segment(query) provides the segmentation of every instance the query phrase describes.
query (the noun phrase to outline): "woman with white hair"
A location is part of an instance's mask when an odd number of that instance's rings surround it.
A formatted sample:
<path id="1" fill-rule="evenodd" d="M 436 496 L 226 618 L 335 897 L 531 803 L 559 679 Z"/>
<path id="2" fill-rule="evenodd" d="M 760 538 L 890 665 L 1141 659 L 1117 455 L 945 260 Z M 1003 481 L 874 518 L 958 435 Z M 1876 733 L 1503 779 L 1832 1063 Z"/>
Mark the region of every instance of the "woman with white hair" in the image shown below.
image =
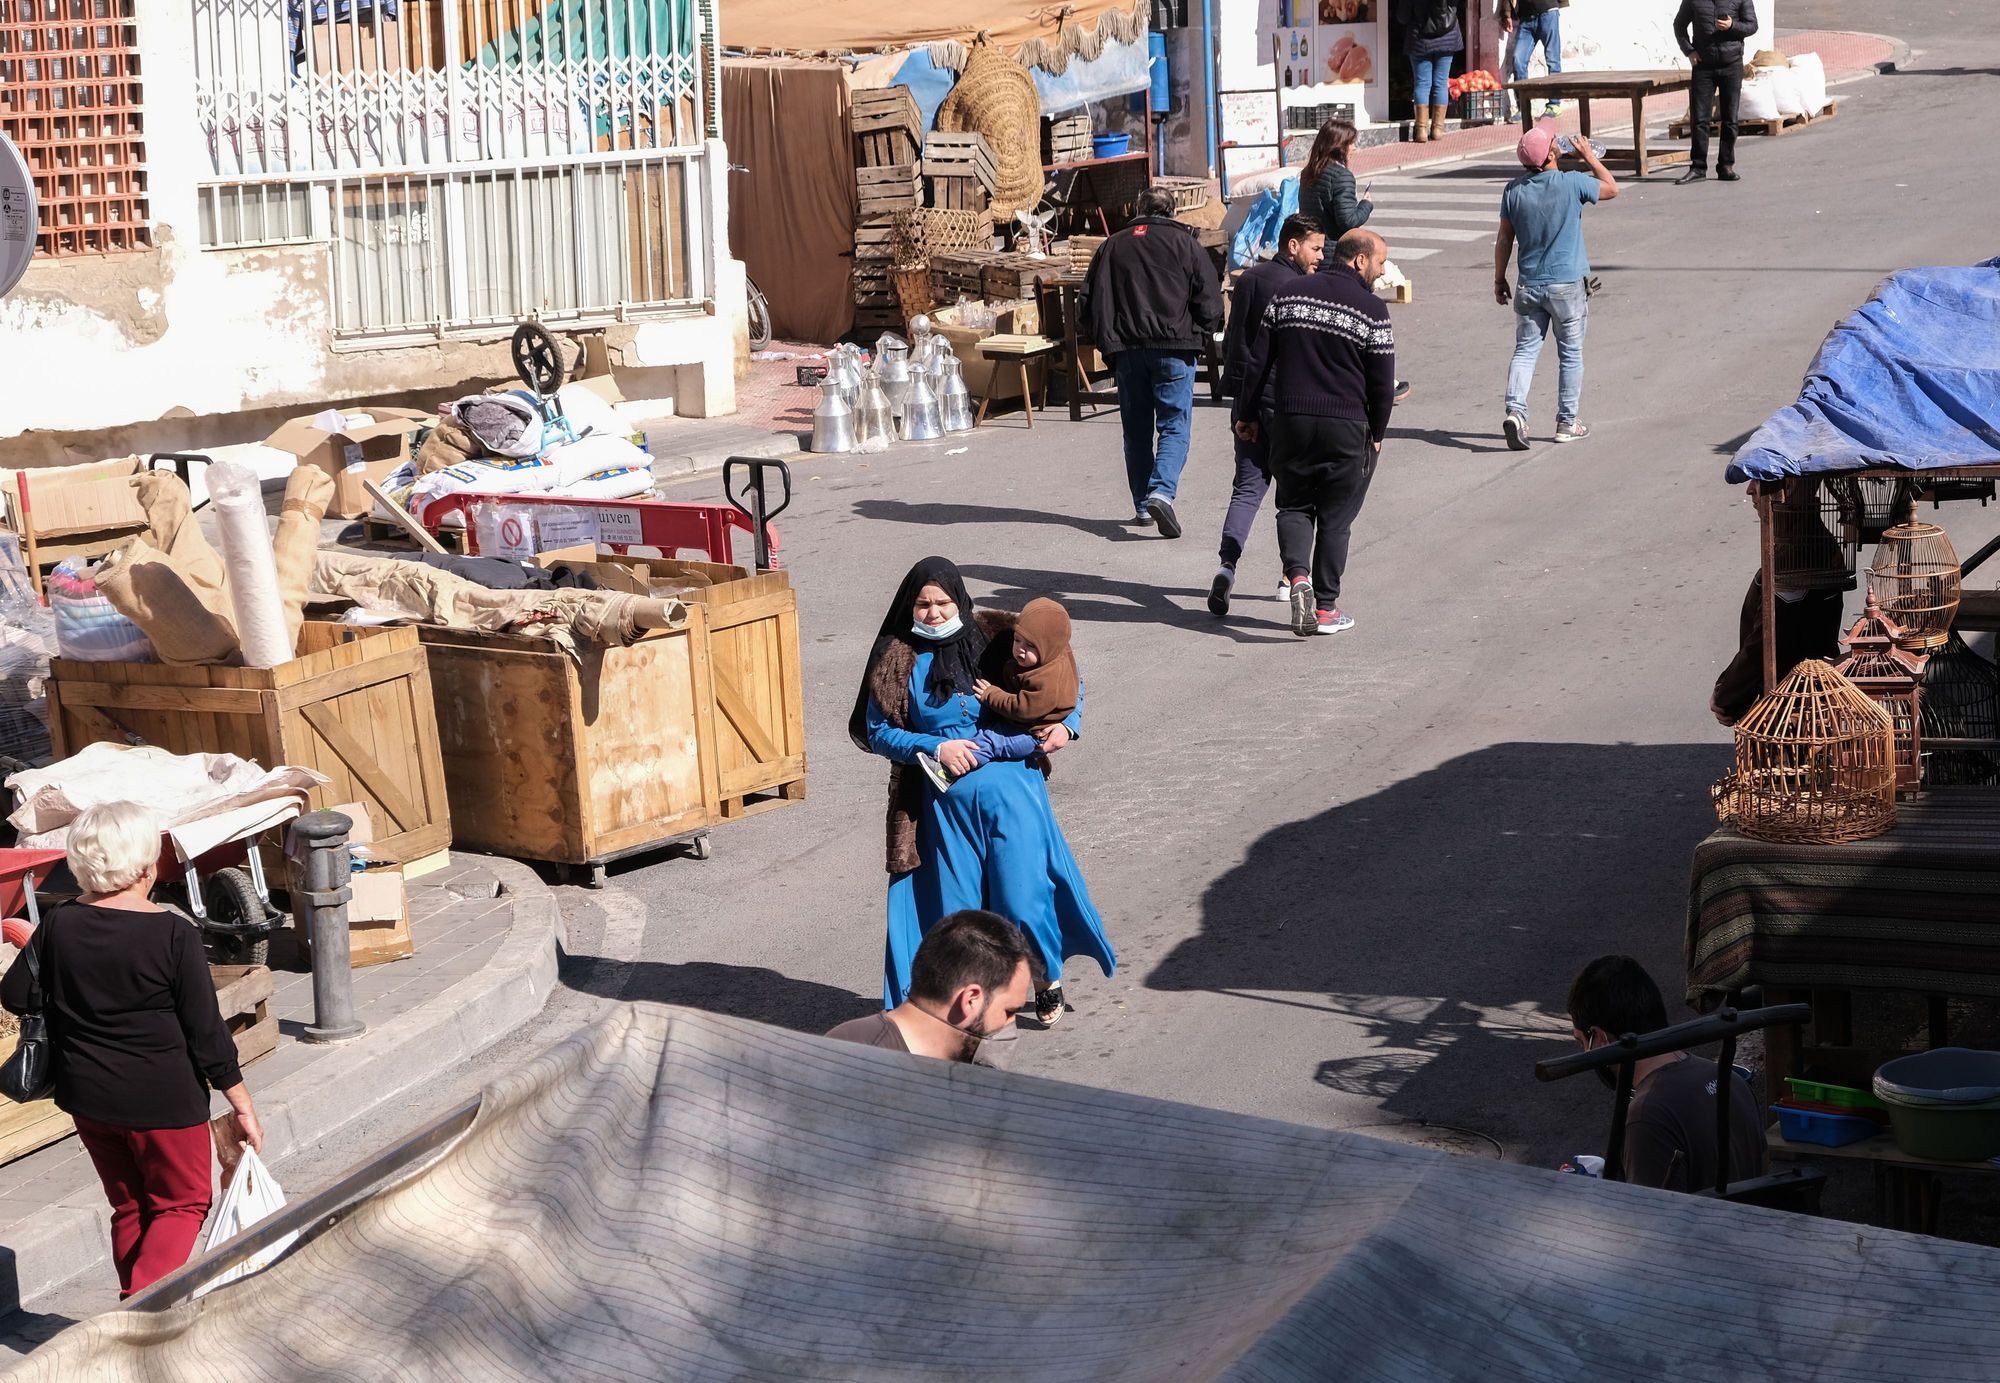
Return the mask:
<path id="1" fill-rule="evenodd" d="M 213 1147 L 208 1125 L 210 1088 L 220 1090 L 233 1109 L 240 1141 L 260 1149 L 264 1138 L 219 1007 L 198 931 L 189 921 L 150 902 L 160 849 L 161 823 L 151 810 L 131 801 L 89 807 L 76 818 L 67 836 L 67 863 L 83 892 L 77 900 L 51 909 L 0 983 L 0 1005 L 15 1013 L 41 1011 L 48 1022 L 56 1105 L 71 1115 L 111 1202 L 114 1258 L 122 1299 L 186 1263 L 209 1209 Z"/>

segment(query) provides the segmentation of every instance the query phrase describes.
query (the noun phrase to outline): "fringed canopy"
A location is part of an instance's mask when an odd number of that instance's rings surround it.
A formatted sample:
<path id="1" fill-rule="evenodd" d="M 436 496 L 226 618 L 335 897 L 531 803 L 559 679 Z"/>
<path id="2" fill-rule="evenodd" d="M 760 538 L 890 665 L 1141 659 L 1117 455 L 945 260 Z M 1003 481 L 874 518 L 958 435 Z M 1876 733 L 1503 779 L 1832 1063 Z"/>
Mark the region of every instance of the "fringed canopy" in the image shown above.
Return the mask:
<path id="1" fill-rule="evenodd" d="M 728 0 L 721 8 L 721 38 L 726 48 L 747 53 L 798 56 L 839 56 L 926 48 L 935 64 L 960 71 L 973 45 L 982 38 L 1022 64 L 1060 74 L 1074 55 L 1094 61 L 1109 41 L 1131 42 L 1148 32 L 1150 11 L 1148 0 L 1072 0 L 1068 3 L 1021 4 L 1019 0 L 956 0 L 941 6 L 912 6 L 905 0 L 820 0 L 805 6 L 794 0 Z"/>

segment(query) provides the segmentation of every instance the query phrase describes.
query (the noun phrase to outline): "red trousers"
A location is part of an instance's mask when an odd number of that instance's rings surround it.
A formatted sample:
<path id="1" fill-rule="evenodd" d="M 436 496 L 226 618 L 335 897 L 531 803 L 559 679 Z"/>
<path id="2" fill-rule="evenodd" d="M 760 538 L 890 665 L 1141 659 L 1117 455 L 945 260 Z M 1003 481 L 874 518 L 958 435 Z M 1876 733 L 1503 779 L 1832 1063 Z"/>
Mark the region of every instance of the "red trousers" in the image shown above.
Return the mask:
<path id="1" fill-rule="evenodd" d="M 112 1208 L 111 1234 L 122 1300 L 182 1266 L 190 1258 L 211 1203 L 213 1143 L 207 1122 L 177 1129 L 134 1129 L 74 1116 L 79 1136 L 97 1171 Z"/>

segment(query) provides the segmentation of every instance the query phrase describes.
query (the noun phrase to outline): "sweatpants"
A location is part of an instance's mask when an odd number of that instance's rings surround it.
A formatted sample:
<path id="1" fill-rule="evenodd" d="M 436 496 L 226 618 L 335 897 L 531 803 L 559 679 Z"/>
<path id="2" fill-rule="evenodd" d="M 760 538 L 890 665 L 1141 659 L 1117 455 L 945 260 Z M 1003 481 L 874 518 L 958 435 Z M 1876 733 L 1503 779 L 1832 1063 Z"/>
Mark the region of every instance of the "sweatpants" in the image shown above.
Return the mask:
<path id="1" fill-rule="evenodd" d="M 1318 609 L 1335 610 L 1347 559 L 1352 524 L 1363 504 L 1377 458 L 1366 422 L 1309 416 L 1275 416 L 1271 422 L 1271 460 L 1277 495 L 1277 527 L 1280 556 L 1287 578 L 1310 575 Z"/>
<path id="2" fill-rule="evenodd" d="M 1239 437 L 1234 439 L 1234 478 L 1231 496 L 1225 517 L 1219 551 L 1221 565 L 1234 569 L 1250 536 L 1257 514 L 1270 484 L 1268 421 L 1267 414 L 1256 442 L 1247 442 Z"/>
<path id="3" fill-rule="evenodd" d="M 183 1266 L 190 1257 L 210 1206 L 212 1141 L 208 1122 L 177 1129 L 138 1129 L 108 1124 L 78 1115 L 73 1117 L 81 1142 L 96 1169 L 112 1209 L 111 1226 L 114 1265 L 119 1278 L 121 1300 Z"/>

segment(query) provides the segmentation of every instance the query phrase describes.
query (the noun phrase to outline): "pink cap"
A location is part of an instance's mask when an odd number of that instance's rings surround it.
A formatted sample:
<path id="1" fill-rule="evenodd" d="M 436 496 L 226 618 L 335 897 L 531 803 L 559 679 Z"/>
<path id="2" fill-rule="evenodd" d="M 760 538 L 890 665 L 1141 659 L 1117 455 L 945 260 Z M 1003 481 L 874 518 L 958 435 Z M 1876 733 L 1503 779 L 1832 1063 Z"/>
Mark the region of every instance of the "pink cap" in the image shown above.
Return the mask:
<path id="1" fill-rule="evenodd" d="M 1535 123 L 1521 138 L 1517 146 L 1517 156 L 1524 167 L 1538 171 L 1546 163 L 1556 135 L 1556 121 L 1544 117 Z"/>

